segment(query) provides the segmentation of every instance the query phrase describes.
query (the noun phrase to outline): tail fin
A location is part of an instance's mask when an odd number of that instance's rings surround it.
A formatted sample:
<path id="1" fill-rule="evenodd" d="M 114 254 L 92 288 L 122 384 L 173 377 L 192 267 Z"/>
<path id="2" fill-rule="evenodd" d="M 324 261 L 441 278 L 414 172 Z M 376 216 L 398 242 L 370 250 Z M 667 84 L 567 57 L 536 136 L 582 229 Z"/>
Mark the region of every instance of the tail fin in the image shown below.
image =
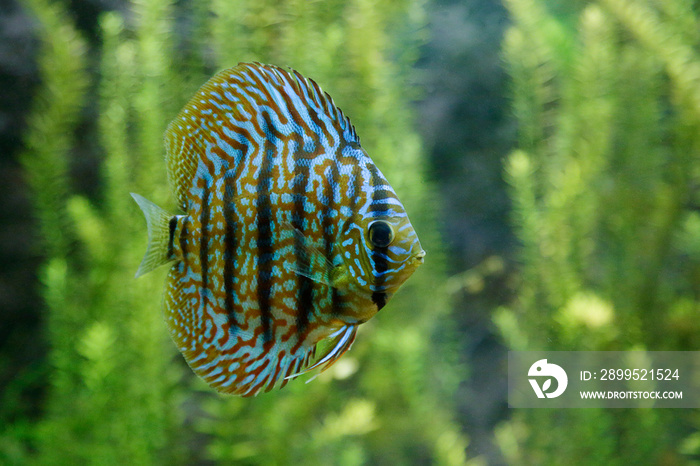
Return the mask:
<path id="1" fill-rule="evenodd" d="M 136 274 L 137 278 L 173 260 L 168 255 L 170 236 L 170 221 L 173 217 L 164 210 L 145 198 L 135 193 L 130 193 L 143 212 L 146 218 L 148 233 L 148 243 L 147 250 Z"/>

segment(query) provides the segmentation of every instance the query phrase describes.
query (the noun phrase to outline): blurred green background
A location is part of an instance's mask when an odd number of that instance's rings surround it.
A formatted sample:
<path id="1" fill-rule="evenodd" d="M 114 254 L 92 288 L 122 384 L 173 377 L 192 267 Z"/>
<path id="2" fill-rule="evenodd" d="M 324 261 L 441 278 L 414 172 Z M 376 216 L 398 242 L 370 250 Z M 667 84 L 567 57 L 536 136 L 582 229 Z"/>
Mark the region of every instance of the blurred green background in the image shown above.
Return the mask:
<path id="1" fill-rule="evenodd" d="M 509 464 L 680 465 L 700 463 L 700 417 L 696 410 L 516 410 L 507 408 L 506 359 L 507 350 L 697 350 L 700 346 L 700 164 L 700 2 L 693 0 L 430 0 L 276 0 L 131 0 L 7 0 L 0 5 L 0 431 L 0 464 Z M 293 67 L 318 82 L 353 121 L 365 147 L 400 195 L 428 252 L 426 263 L 379 315 L 362 328 L 353 349 L 331 369 L 308 385 L 300 381 L 250 400 L 218 396 L 192 375 L 167 336 L 160 309 L 164 269 L 135 281 L 132 277 L 146 246 L 145 224 L 128 193 L 134 190 L 164 206 L 174 206 L 164 171 L 162 136 L 165 127 L 200 84 L 219 69 L 252 60 Z"/>

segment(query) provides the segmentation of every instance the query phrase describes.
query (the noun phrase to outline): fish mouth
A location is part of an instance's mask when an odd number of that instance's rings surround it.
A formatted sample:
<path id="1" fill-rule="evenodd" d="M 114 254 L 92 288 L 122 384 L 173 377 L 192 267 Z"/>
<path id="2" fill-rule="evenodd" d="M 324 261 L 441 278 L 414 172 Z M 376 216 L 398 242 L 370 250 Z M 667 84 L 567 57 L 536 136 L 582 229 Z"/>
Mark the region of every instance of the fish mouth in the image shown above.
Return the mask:
<path id="1" fill-rule="evenodd" d="M 426 253 L 424 250 L 420 250 L 419 252 L 411 256 L 405 261 L 403 266 L 390 281 L 390 283 L 385 283 L 379 287 L 371 285 L 370 289 L 375 292 L 393 293 L 408 279 L 423 262 Z"/>
<path id="2" fill-rule="evenodd" d="M 426 255 L 426 251 L 422 250 L 412 256 L 412 262 L 413 262 L 417 265 L 418 265 L 422 264 Z"/>

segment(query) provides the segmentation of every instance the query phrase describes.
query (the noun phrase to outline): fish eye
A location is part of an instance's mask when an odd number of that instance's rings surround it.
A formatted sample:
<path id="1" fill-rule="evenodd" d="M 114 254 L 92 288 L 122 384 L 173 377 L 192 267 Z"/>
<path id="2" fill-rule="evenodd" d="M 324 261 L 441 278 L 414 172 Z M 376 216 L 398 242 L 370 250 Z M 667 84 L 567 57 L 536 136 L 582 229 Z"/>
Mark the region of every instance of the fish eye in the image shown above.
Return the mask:
<path id="1" fill-rule="evenodd" d="M 384 248 L 389 246 L 393 240 L 395 235 L 392 226 L 387 222 L 382 220 L 378 220 L 370 223 L 368 230 L 368 238 L 372 246 L 380 248 Z"/>

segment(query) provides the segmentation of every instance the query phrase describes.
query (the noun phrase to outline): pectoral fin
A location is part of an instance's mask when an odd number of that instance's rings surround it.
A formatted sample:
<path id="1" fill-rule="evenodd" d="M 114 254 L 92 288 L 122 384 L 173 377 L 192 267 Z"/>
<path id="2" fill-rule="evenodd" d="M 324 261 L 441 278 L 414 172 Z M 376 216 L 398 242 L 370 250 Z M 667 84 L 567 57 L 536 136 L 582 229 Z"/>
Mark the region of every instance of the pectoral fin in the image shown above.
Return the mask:
<path id="1" fill-rule="evenodd" d="M 282 226 L 288 234 L 292 235 L 294 239 L 297 252 L 297 260 L 293 263 L 285 262 L 285 268 L 289 271 L 308 278 L 316 282 L 332 286 L 332 282 L 334 267 L 327 257 L 304 236 L 302 232 L 289 223 L 284 223 Z"/>

